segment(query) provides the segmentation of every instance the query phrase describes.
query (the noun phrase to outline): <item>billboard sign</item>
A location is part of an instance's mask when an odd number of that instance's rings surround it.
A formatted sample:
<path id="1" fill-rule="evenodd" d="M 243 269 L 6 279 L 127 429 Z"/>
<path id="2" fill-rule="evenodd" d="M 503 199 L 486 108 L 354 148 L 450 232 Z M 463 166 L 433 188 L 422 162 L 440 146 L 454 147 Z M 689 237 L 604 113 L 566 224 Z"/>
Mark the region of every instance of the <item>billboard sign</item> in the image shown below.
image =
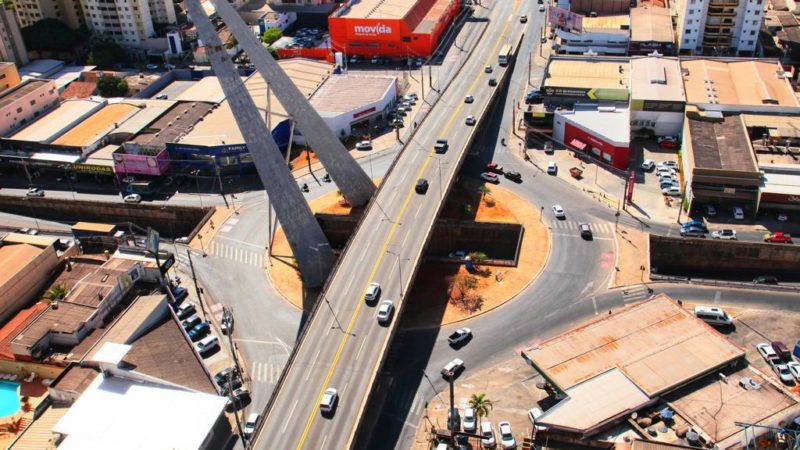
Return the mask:
<path id="1" fill-rule="evenodd" d="M 146 250 L 150 252 L 155 255 L 158 253 L 160 235 L 157 231 L 151 228 L 148 231 L 146 242 Z"/>
<path id="2" fill-rule="evenodd" d="M 153 175 L 162 175 L 168 171 L 170 167 L 170 162 L 168 153 L 165 148 L 155 156 L 143 154 L 113 153 L 114 165 L 114 169 L 116 173 Z"/>
<path id="3" fill-rule="evenodd" d="M 571 97 L 583 98 L 593 100 L 627 101 L 629 96 L 627 89 L 597 88 L 578 88 L 551 86 L 544 86 L 544 96 Z"/>
<path id="4" fill-rule="evenodd" d="M 573 13 L 565 9 L 551 6 L 549 9 L 548 20 L 549 24 L 554 27 L 559 27 L 577 32 L 582 32 L 582 21 L 584 16 L 579 14 Z"/>

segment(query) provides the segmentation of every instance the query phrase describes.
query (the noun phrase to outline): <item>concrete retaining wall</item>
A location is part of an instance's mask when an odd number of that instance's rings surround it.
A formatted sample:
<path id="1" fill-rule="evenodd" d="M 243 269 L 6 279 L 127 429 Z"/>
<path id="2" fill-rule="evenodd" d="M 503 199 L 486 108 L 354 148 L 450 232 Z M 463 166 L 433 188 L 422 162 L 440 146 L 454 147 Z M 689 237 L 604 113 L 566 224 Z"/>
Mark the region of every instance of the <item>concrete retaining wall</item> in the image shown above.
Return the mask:
<path id="1" fill-rule="evenodd" d="M 800 246 L 781 244 L 774 244 L 733 241 L 723 241 L 708 239 L 678 238 L 654 235 L 650 234 L 650 266 L 657 268 L 658 273 L 688 273 L 695 272 L 746 275 L 791 275 L 795 277 L 800 266 Z"/>
<path id="2" fill-rule="evenodd" d="M 74 201 L 61 199 L 0 196 L 0 211 L 43 219 L 65 222 L 76 222 L 80 221 L 119 224 L 130 222 L 142 228 L 151 227 L 159 231 L 163 237 L 175 237 L 188 236 L 203 219 L 210 208 L 145 204 L 132 204 L 89 201 Z"/>
<path id="3" fill-rule="evenodd" d="M 518 245 L 523 235 L 523 228 L 521 224 L 505 223 L 477 222 L 447 219 L 439 219 L 435 226 L 425 254 L 427 258 L 445 257 L 451 252 L 457 250 L 463 250 L 468 252 L 479 251 L 486 254 L 491 263 L 502 265 L 516 265 Z M 342 250 L 353 232 L 358 221 L 359 216 L 316 213 L 316 217 L 329 241 L 335 250 Z"/>

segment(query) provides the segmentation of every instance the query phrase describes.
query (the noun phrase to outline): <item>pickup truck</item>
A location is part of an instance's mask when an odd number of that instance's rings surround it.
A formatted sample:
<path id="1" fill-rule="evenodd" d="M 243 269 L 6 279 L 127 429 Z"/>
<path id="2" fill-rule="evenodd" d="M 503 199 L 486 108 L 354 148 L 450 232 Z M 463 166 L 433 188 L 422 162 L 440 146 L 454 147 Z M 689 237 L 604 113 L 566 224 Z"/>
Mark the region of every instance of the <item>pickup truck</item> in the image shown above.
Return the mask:
<path id="1" fill-rule="evenodd" d="M 466 340 L 470 337 L 472 333 L 469 328 L 460 328 L 450 335 L 448 336 L 448 340 L 449 344 L 454 345 L 462 342 Z"/>

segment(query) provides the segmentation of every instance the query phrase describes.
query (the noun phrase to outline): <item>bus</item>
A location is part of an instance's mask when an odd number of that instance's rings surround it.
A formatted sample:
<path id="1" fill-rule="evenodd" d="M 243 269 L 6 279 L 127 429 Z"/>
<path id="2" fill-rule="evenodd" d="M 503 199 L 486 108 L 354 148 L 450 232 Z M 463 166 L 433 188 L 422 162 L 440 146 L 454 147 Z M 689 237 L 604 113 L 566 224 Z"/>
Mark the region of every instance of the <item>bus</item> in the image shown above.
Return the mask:
<path id="1" fill-rule="evenodd" d="M 498 56 L 498 62 L 500 66 L 506 66 L 510 61 L 513 55 L 512 52 L 512 45 L 507 44 L 502 47 Z"/>

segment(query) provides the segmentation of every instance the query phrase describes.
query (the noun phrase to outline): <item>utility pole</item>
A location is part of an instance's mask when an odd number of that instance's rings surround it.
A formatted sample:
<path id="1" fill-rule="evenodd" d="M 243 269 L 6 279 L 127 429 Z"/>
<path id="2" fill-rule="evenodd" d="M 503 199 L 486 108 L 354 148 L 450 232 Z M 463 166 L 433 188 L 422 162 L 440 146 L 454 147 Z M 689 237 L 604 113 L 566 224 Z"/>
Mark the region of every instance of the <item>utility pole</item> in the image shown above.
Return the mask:
<path id="1" fill-rule="evenodd" d="M 432 66 L 430 65 L 428 66 L 429 70 L 429 87 L 431 90 L 435 90 L 433 89 L 432 76 Z"/>
<path id="2" fill-rule="evenodd" d="M 204 317 L 207 321 L 207 316 L 201 296 L 201 290 L 198 285 L 191 255 L 191 253 L 188 249 L 186 252 L 188 259 L 194 285 L 199 304 Z"/>
<path id="3" fill-rule="evenodd" d="M 528 84 L 529 86 L 533 86 L 531 83 L 532 60 L 532 52 L 529 52 L 528 72 Z"/>
<path id="4" fill-rule="evenodd" d="M 222 182 L 220 165 L 216 164 L 215 165 L 215 171 L 218 179 L 220 191 L 220 195 L 221 195 L 226 206 L 226 208 L 229 208 L 229 205 L 224 193 L 223 182 Z"/>
<path id="5" fill-rule="evenodd" d="M 448 429 L 452 432 L 458 431 L 460 428 L 460 417 L 458 411 L 455 407 L 454 402 L 454 373 L 450 372 L 448 375 L 449 393 L 449 404 L 450 406 L 447 423 Z"/>

